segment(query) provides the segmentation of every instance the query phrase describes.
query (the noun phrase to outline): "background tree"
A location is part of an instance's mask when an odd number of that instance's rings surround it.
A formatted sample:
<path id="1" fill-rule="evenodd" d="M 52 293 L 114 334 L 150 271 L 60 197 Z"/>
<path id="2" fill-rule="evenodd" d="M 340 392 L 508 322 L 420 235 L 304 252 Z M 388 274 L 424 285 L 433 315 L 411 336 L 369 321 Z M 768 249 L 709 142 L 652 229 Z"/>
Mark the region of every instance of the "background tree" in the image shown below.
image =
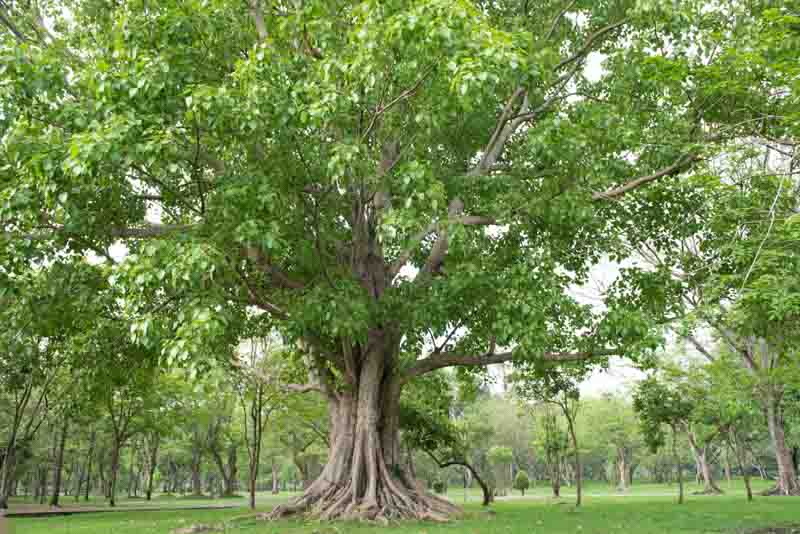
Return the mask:
<path id="1" fill-rule="evenodd" d="M 562 468 L 568 449 L 568 436 L 561 426 L 555 409 L 548 407 L 542 407 L 537 418 L 537 444 L 542 453 L 554 497 L 560 497 L 560 492 L 562 480 Z"/>
<path id="2" fill-rule="evenodd" d="M 530 487 L 530 483 L 529 478 L 525 470 L 520 470 L 517 474 L 514 480 L 514 488 L 521 492 L 521 495 L 524 496 L 526 490 Z"/>
<path id="3" fill-rule="evenodd" d="M 574 468 L 576 487 L 576 506 L 580 506 L 582 502 L 582 476 L 583 470 L 577 436 L 576 421 L 580 407 L 580 393 L 579 384 L 589 371 L 586 367 L 581 368 L 567 368 L 560 370 L 527 369 L 520 371 L 515 378 L 515 391 L 518 396 L 528 401 L 549 403 L 558 408 L 565 421 L 574 456 Z"/>
<path id="4" fill-rule="evenodd" d="M 678 436 L 683 434 L 686 423 L 691 417 L 693 407 L 690 401 L 673 388 L 652 376 L 638 384 L 634 394 L 633 405 L 641 421 L 642 433 L 645 442 L 650 449 L 654 451 L 666 445 L 667 437 L 666 427 L 670 431 L 671 446 L 679 488 L 678 504 L 684 504 L 684 489 L 681 457 L 678 451 Z"/>

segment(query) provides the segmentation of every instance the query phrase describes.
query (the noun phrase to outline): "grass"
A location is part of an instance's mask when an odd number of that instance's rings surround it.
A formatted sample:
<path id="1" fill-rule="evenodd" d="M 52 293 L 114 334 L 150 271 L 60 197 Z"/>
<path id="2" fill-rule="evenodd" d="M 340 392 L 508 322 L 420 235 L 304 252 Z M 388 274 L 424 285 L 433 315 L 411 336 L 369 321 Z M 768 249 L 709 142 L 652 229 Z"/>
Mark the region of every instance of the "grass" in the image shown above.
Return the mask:
<path id="1" fill-rule="evenodd" d="M 500 500 L 492 507 L 497 515 L 487 515 L 477 503 L 469 502 L 465 508 L 465 518 L 447 524 L 405 523 L 386 528 L 367 524 L 343 523 L 326 524 L 299 520 L 270 523 L 241 518 L 249 513 L 245 509 L 219 510 L 140 512 L 127 511 L 110 514 L 90 514 L 59 517 L 14 519 L 9 522 L 13 534 L 168 534 L 180 527 L 229 521 L 224 531 L 230 534 L 346 534 L 353 532 L 360 534 L 602 534 L 732 533 L 778 525 L 800 524 L 800 498 L 761 497 L 752 503 L 745 502 L 742 489 L 738 485 L 723 496 L 688 496 L 686 505 L 676 506 L 674 497 L 655 495 L 659 492 L 670 493 L 675 489 L 669 486 L 641 485 L 628 496 L 620 496 L 605 486 L 589 485 L 585 506 L 576 511 L 568 497 L 556 500 L 538 495 L 538 488 L 531 497 Z M 268 509 L 273 505 L 269 496 L 259 498 L 259 508 Z M 459 502 L 460 495 L 451 490 L 450 497 Z"/>

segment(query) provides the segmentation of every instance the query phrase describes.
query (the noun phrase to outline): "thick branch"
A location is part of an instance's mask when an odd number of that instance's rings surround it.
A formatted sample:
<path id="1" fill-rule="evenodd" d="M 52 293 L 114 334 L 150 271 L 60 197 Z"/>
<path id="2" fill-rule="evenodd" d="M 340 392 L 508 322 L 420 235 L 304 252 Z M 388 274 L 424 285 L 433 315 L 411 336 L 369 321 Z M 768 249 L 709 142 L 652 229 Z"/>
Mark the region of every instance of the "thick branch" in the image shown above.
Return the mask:
<path id="1" fill-rule="evenodd" d="M 388 273 L 390 280 L 394 278 L 408 261 L 415 250 L 428 235 L 434 233 L 443 231 L 445 224 L 462 224 L 466 226 L 483 226 L 497 224 L 497 220 L 492 217 L 480 216 L 462 216 L 454 218 L 450 218 L 442 222 L 434 222 L 430 224 L 423 230 L 413 236 L 408 247 L 402 252 L 389 268 Z"/>
<path id="2" fill-rule="evenodd" d="M 509 362 L 514 360 L 516 355 L 511 351 L 501 353 L 493 353 L 478 355 L 469 355 L 449 353 L 436 354 L 417 361 L 405 374 L 405 380 L 439 369 L 453 366 L 464 367 L 476 367 Z M 541 354 L 540 359 L 550 362 L 574 362 L 622 354 L 620 349 L 598 349 L 590 351 L 568 352 L 550 352 Z"/>

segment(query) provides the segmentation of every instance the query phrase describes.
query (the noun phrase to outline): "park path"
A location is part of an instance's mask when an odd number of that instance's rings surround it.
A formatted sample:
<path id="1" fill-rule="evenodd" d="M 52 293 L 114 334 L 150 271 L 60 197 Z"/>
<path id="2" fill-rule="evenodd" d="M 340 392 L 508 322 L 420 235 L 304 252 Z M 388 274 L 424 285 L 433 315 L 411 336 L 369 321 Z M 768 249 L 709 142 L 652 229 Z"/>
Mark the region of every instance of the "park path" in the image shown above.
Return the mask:
<path id="1" fill-rule="evenodd" d="M 94 513 L 138 512 L 176 511 L 189 510 L 214 510 L 233 509 L 240 506 L 232 505 L 199 505 L 150 506 L 146 505 L 136 506 L 122 506 L 113 508 L 109 507 L 94 507 L 80 506 L 74 507 L 66 506 L 58 508 L 53 508 L 42 505 L 26 505 L 16 506 L 12 509 L 6 511 L 4 515 L 8 518 L 43 517 L 75 515 L 73 514 Z"/>

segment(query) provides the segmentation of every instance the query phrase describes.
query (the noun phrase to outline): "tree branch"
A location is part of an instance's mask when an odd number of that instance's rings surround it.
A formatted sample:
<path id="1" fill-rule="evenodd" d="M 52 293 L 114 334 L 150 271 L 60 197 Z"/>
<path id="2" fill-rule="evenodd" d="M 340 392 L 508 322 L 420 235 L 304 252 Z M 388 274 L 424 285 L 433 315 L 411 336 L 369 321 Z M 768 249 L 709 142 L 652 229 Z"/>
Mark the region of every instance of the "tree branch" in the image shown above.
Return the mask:
<path id="1" fill-rule="evenodd" d="M 545 42 L 546 41 L 550 40 L 554 34 L 560 22 L 566 13 L 576 4 L 577 0 L 571 0 L 559 13 L 554 19 L 548 32 L 545 38 Z"/>
<path id="2" fill-rule="evenodd" d="M 479 355 L 469 355 L 450 353 L 442 353 L 418 360 L 407 370 L 404 377 L 405 381 L 438 369 L 449 367 L 473 367 L 510 362 L 516 358 L 513 351 L 500 353 L 490 353 Z M 548 352 L 541 355 L 542 360 L 550 362 L 574 362 L 622 354 L 620 349 L 599 349 L 590 351 L 570 352 Z"/>
<path id="3" fill-rule="evenodd" d="M 696 154 L 685 154 L 679 158 L 672 164 L 652 174 L 639 177 L 620 186 L 601 192 L 597 192 L 592 195 L 592 201 L 609 200 L 619 197 L 650 182 L 657 180 L 661 178 L 677 174 L 683 170 L 687 166 L 700 159 L 700 156 Z"/>
<path id="4" fill-rule="evenodd" d="M 413 86 L 407 89 L 384 106 L 379 105 L 367 128 L 362 136 L 362 140 L 367 138 L 374 128 L 379 117 L 400 102 L 414 95 L 419 89 L 424 81 L 430 76 L 437 64 L 435 61 L 426 70 Z"/>
<path id="5" fill-rule="evenodd" d="M 575 53 L 571 56 L 561 61 L 555 68 L 555 70 L 559 70 L 565 66 L 587 55 L 596 41 L 602 37 L 627 23 L 628 19 L 624 18 L 616 23 L 612 23 L 591 34 L 583 46 Z"/>
<path id="6" fill-rule="evenodd" d="M 250 0 L 249 4 L 250 12 L 255 24 L 258 35 L 261 41 L 265 41 L 268 37 L 268 33 L 263 14 L 260 0 Z"/>
<path id="7" fill-rule="evenodd" d="M 413 236 L 408 247 L 401 253 L 388 269 L 388 275 L 390 280 L 394 278 L 408 261 L 415 250 L 427 236 L 433 233 L 442 231 L 445 224 L 462 224 L 466 226 L 472 226 L 493 225 L 498 223 L 493 217 L 481 216 L 461 216 L 454 218 L 450 218 L 443 221 L 431 223 L 423 230 Z"/>

